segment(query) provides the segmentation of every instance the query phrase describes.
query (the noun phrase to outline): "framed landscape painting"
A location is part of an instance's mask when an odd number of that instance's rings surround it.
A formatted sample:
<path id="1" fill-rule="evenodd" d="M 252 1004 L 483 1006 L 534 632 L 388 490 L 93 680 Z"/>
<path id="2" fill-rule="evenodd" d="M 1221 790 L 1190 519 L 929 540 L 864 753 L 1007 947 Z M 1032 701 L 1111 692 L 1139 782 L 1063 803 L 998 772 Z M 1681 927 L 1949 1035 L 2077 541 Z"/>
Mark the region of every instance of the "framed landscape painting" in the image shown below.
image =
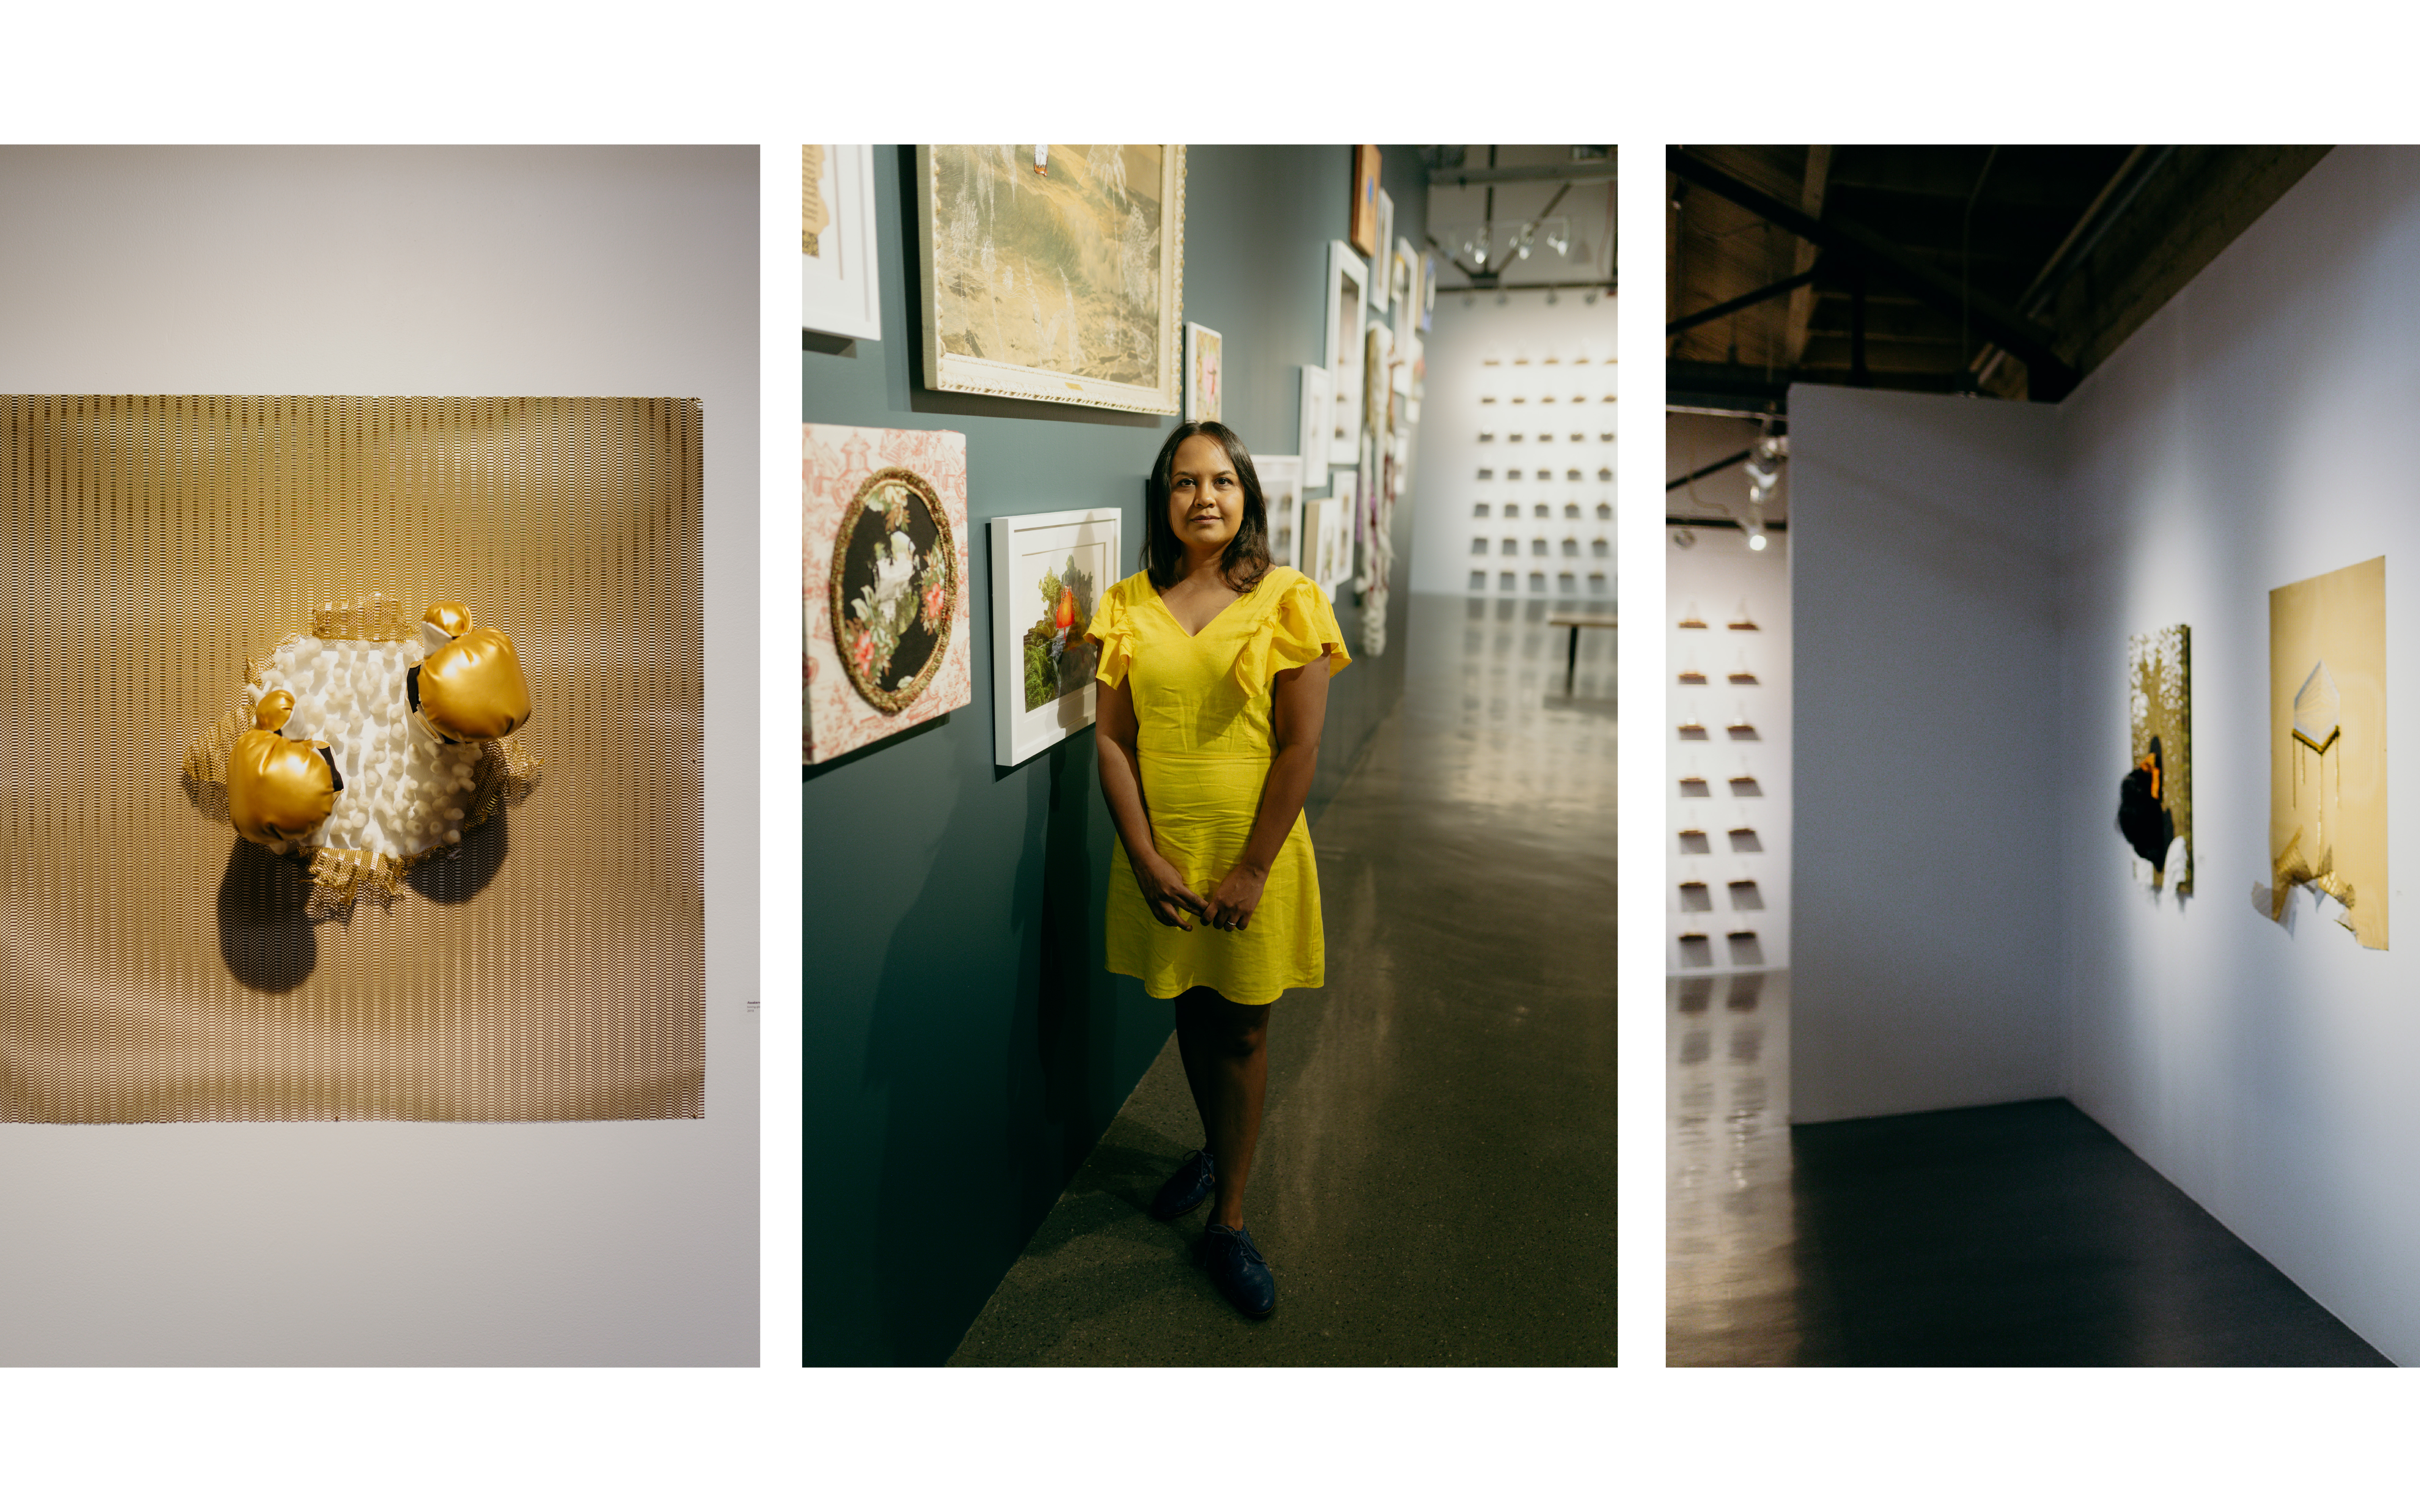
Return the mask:
<path id="1" fill-rule="evenodd" d="M 990 522 L 996 764 L 1016 765 L 1094 721 L 1099 646 L 1083 640 L 1104 592 L 1122 577 L 1121 511 L 1078 510 L 997 517 Z"/>
<path id="2" fill-rule="evenodd" d="M 1185 148 L 1180 145 L 920 146 L 917 149 L 917 195 L 926 384 L 934 389 L 1168 415 L 1179 413 L 1182 396 L 1182 283 Z"/>

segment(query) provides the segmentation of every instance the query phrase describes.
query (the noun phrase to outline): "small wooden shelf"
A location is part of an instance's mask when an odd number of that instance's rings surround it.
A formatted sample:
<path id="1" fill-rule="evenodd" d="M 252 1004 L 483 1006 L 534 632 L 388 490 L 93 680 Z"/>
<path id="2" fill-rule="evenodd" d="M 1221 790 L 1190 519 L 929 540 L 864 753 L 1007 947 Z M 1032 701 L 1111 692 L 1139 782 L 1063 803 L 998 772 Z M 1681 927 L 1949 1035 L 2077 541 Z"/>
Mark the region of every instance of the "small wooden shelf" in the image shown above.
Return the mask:
<path id="1" fill-rule="evenodd" d="M 1730 684 L 1745 686 L 1758 686 L 1760 681 L 1754 672 L 1735 671 L 1728 674 L 1727 680 Z"/>
<path id="2" fill-rule="evenodd" d="M 1683 671 L 1678 674 L 1678 683 L 1686 686 L 1702 686 L 1707 684 L 1709 680 L 1703 672 Z"/>

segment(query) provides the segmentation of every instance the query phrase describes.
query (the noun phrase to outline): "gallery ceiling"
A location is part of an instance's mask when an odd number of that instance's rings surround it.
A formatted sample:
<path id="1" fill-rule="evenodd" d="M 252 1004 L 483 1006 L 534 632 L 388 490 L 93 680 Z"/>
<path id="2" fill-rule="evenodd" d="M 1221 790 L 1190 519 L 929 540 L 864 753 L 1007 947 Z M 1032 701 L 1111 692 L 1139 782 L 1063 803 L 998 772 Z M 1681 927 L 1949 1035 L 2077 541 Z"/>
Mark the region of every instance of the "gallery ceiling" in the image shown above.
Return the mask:
<path id="1" fill-rule="evenodd" d="M 1780 416 L 1792 380 L 2055 401 L 2067 393 L 2326 153 L 2326 147 L 1685 147 L 1667 148 L 1668 402 L 1673 409 Z"/>
<path id="2" fill-rule="evenodd" d="M 1537 287 L 1611 288 L 1615 280 L 1617 150 L 1609 145 L 1428 146 L 1421 149 L 1429 181 L 1428 216 L 1430 247 L 1439 255 L 1439 291 Z"/>

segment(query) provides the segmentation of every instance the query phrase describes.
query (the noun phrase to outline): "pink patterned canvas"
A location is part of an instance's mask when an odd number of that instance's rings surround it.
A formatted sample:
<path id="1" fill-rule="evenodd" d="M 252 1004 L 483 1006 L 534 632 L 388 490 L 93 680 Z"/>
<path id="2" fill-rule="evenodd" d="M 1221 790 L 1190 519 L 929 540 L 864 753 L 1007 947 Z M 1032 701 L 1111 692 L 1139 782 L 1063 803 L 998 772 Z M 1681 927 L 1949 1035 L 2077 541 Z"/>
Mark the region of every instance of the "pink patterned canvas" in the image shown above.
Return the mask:
<path id="1" fill-rule="evenodd" d="M 821 763 L 970 703 L 970 609 L 966 437 L 954 431 L 886 429 L 810 424 L 803 426 L 804 763 Z M 834 561 L 842 567 L 836 622 Z"/>

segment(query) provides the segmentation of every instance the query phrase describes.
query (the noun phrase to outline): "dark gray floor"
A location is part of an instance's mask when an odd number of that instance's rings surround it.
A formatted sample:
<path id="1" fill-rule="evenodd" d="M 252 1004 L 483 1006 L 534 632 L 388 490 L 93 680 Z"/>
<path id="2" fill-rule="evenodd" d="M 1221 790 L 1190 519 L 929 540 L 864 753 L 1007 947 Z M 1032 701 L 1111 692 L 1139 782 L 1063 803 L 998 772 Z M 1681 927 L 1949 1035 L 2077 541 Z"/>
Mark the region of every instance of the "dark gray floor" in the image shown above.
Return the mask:
<path id="1" fill-rule="evenodd" d="M 957 1349 L 956 1365 L 1611 1365 L 1615 1363 L 1615 750 L 1613 634 L 1590 630 L 1582 643 L 1575 698 L 1563 695 L 1565 632 L 1543 625 L 1543 607 L 1419 597 L 1412 607 L 1405 699 L 1328 808 L 1313 818 L 1326 927 L 1327 986 L 1286 995 L 1272 1014 L 1270 1094 L 1246 1217 L 1278 1278 L 1278 1311 L 1258 1325 L 1234 1316 L 1190 1260 L 1202 1213 L 1155 1225 L 1143 1211 L 1157 1184 L 1201 1136 L 1171 1041 Z"/>
<path id="2" fill-rule="evenodd" d="M 1668 1088 L 1668 1361 L 1670 1365 L 2390 1365 L 2387 1360 L 2071 1103 L 2055 1100 L 1791 1128 L 1787 1123 L 1788 976 L 1778 973 L 1671 981 Z"/>

